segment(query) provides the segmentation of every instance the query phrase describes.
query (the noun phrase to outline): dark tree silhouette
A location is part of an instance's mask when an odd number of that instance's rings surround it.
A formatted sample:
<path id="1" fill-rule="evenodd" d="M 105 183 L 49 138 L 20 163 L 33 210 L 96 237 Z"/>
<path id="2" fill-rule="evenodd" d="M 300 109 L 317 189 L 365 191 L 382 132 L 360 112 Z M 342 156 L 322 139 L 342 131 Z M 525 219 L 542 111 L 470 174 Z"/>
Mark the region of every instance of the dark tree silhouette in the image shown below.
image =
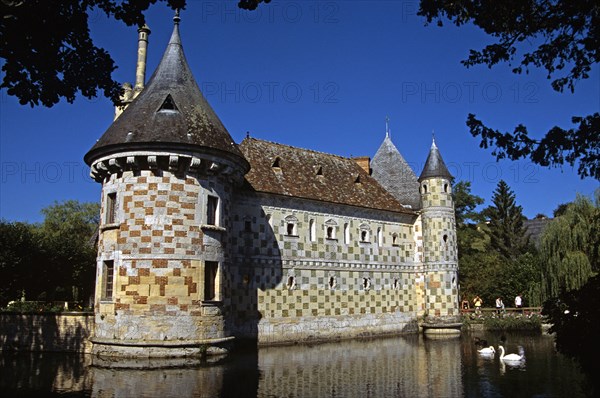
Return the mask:
<path id="1" fill-rule="evenodd" d="M 446 18 L 458 26 L 471 23 L 498 40 L 480 50 L 471 50 L 468 58 L 461 62 L 468 67 L 483 64 L 489 67 L 506 62 L 513 66 L 513 73 L 528 72 L 530 67 L 545 69 L 554 89 L 561 92 L 566 88 L 573 92 L 578 81 L 588 78 L 593 66 L 597 64 L 600 58 L 600 7 L 595 0 L 568 1 L 520 0 L 493 1 L 457 0 L 421 0 L 419 14 L 425 17 L 428 23 L 435 21 L 440 27 Z M 590 176 L 600 180 L 600 114 L 596 112 L 590 115 L 577 115 L 572 117 L 573 128 L 552 127 L 541 139 L 533 138 L 526 127 L 520 123 L 512 132 L 504 132 L 488 127 L 473 114 L 469 114 L 467 124 L 473 137 L 481 137 L 480 148 L 496 147 L 492 152 L 497 159 L 508 158 L 513 160 L 528 158 L 534 163 L 544 166 L 557 166 L 567 163 L 571 165 L 578 163 L 578 173 L 582 177 Z M 522 50 L 528 46 L 534 47 L 530 53 Z"/>
<path id="2" fill-rule="evenodd" d="M 129 26 L 142 26 L 145 21 L 143 13 L 152 5 L 158 2 L 165 2 L 173 9 L 185 9 L 186 0 L 128 0 L 124 1 L 104 0 L 63 0 L 59 1 L 39 0 L 1 0 L 0 5 L 3 14 L 0 23 L 0 57 L 5 61 L 2 67 L 4 75 L 0 88 L 7 88 L 7 94 L 18 98 L 19 102 L 24 105 L 37 106 L 41 104 L 50 108 L 64 98 L 71 104 L 79 93 L 88 99 L 102 94 L 117 104 L 121 93 L 121 84 L 112 79 L 112 73 L 117 67 L 107 50 L 96 46 L 90 35 L 88 15 L 92 10 L 100 10 L 108 16 Z M 238 7 L 253 11 L 262 1 L 269 4 L 270 0 L 239 0 Z"/>

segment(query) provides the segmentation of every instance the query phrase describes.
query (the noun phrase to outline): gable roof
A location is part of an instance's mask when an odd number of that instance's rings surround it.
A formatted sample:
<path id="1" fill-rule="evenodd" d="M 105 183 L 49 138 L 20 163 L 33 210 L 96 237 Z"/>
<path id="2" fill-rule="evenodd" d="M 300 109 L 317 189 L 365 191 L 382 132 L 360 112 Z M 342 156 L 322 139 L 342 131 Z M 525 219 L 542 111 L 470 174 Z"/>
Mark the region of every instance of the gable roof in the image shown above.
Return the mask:
<path id="1" fill-rule="evenodd" d="M 260 192 L 360 207 L 412 214 L 416 213 L 402 206 L 395 197 L 388 192 L 352 159 L 289 146 L 252 138 L 245 138 L 240 145 L 240 149 L 251 165 L 250 171 L 245 175 L 248 188 Z"/>
<path id="2" fill-rule="evenodd" d="M 419 184 L 417 176 L 393 143 L 387 133 L 385 138 L 378 150 L 371 161 L 372 176 L 404 205 L 409 205 L 414 209 L 420 208 L 420 203 Z"/>
<path id="3" fill-rule="evenodd" d="M 184 54 L 179 34 L 177 16 L 170 40 L 160 63 L 144 89 L 112 124 L 92 148 L 84 157 L 86 163 L 90 164 L 99 157 L 131 149 L 170 149 L 175 148 L 216 152 L 220 154 L 232 155 L 245 164 L 243 157 L 230 135 L 201 92 L 192 74 Z"/>

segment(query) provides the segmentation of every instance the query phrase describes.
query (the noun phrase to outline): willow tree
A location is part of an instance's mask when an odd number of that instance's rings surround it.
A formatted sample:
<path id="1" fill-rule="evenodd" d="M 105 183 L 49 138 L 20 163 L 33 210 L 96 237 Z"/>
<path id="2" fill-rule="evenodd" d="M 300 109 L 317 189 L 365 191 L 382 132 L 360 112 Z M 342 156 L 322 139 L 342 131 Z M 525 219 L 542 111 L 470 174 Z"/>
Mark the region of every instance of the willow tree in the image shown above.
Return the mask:
<path id="1" fill-rule="evenodd" d="M 548 225 L 542 237 L 540 254 L 542 263 L 546 265 L 542 268 L 542 279 L 543 293 L 546 298 L 556 297 L 561 293 L 578 289 L 586 283 L 589 278 L 597 274 L 600 270 L 600 189 L 595 192 L 595 203 L 585 196 L 578 196 L 574 202 L 569 204 L 563 215 L 557 218 Z"/>

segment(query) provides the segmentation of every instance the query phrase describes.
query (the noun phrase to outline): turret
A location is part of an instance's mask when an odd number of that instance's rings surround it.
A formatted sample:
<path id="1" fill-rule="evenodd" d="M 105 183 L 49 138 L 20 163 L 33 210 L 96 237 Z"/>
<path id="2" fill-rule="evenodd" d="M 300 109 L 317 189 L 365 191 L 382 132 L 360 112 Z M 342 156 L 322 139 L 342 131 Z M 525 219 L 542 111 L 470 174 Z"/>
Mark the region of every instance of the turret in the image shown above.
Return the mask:
<path id="1" fill-rule="evenodd" d="M 144 24 L 141 28 L 138 29 L 138 46 L 136 70 L 136 77 L 135 86 L 133 86 L 129 83 L 125 82 L 122 86 L 123 91 L 120 98 L 120 103 L 115 108 L 115 114 L 114 118 L 115 120 L 121 115 L 124 110 L 139 94 L 143 89 L 145 84 L 148 38 L 151 32 L 148 25 Z"/>
<path id="2" fill-rule="evenodd" d="M 226 343 L 232 338 L 225 321 L 229 297 L 223 276 L 229 260 L 226 254 L 231 196 L 234 187 L 241 183 L 249 166 L 228 132 L 202 94 L 187 64 L 179 34 L 179 17 L 176 15 L 172 36 L 161 61 L 147 85 L 105 132 L 84 158 L 91 169 L 91 178 L 102 184 L 101 219 L 98 249 L 93 352 L 101 356 L 190 356 Z M 136 89 L 143 85 L 142 68 L 138 67 Z"/>
<path id="3" fill-rule="evenodd" d="M 421 216 L 423 239 L 423 263 L 425 279 L 425 311 L 428 316 L 444 321 L 456 320 L 459 314 L 458 291 L 458 268 L 456 230 L 456 226 L 451 182 L 452 178 L 443 160 L 434 139 L 429 154 L 422 172 L 419 178 L 422 209 Z"/>

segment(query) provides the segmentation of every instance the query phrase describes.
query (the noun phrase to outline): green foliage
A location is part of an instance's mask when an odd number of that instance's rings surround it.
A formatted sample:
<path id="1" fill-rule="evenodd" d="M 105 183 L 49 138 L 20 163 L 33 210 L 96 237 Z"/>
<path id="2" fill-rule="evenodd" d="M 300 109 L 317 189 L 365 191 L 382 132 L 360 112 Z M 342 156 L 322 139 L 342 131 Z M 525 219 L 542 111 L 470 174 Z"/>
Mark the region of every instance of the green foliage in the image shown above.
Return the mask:
<path id="1" fill-rule="evenodd" d="M 586 284 L 579 289 L 561 293 L 559 297 L 551 299 L 544 304 L 543 313 L 553 325 L 549 331 L 555 334 L 556 347 L 562 353 L 576 360 L 592 382 L 596 384 L 596 392 L 600 392 L 600 381 L 597 376 L 597 361 L 600 356 L 600 345 L 597 338 L 600 334 L 600 307 L 598 298 L 600 297 L 600 275 L 596 275 L 588 280 Z"/>
<path id="2" fill-rule="evenodd" d="M 479 50 L 471 50 L 468 59 L 461 61 L 465 66 L 486 65 L 490 67 L 500 63 L 514 64 L 513 73 L 528 72 L 530 66 L 546 69 L 548 79 L 561 75 L 550 83 L 554 89 L 561 92 L 567 87 L 572 93 L 578 80 L 587 79 L 592 68 L 600 59 L 599 15 L 597 1 L 577 1 L 509 0 L 498 2 L 463 0 L 421 0 L 418 14 L 425 17 L 428 23 L 435 21 L 441 26 L 445 18 L 457 25 L 472 24 L 480 28 L 496 41 Z M 519 124 L 512 133 L 503 132 L 487 127 L 471 113 L 468 117 L 467 124 L 473 137 L 481 136 L 480 148 L 495 146 L 493 153 L 498 159 L 507 158 L 514 160 L 528 158 L 534 163 L 544 166 L 553 166 L 579 163 L 578 171 L 581 177 L 591 176 L 600 180 L 600 141 L 597 136 L 600 129 L 600 113 L 584 116 L 574 116 L 570 119 L 575 126 L 569 130 L 554 126 L 540 139 L 532 138 L 524 125 Z"/>
<path id="3" fill-rule="evenodd" d="M 37 281 L 31 277 L 31 267 L 39 260 L 40 252 L 33 225 L 18 222 L 10 223 L 0 220 L 0 306 L 15 298 L 20 298 L 22 289 L 27 285 L 35 285 Z"/>
<path id="4" fill-rule="evenodd" d="M 0 305 L 22 297 L 22 292 L 26 292 L 27 299 L 50 301 L 59 300 L 80 300 L 90 296 L 94 285 L 96 250 L 92 239 L 98 226 L 99 205 L 95 203 L 80 203 L 76 201 L 68 201 L 61 203 L 56 203 L 44 209 L 45 221 L 40 225 L 0 222 L 0 279 L 2 283 L 0 289 Z"/>
<path id="5" fill-rule="evenodd" d="M 532 331 L 541 331 L 543 317 L 536 315 L 527 316 L 521 315 L 506 315 L 504 316 L 491 316 L 483 318 L 484 327 L 488 330 L 519 331 L 523 331 L 527 330 Z"/>
<path id="6" fill-rule="evenodd" d="M 173 9 L 184 9 L 186 4 L 186 0 L 126 0 L 122 1 L 104 0 L 63 0 L 59 1 L 37 0 L 20 1 L 16 0 L 2 1 L 2 16 L 0 23 L 0 56 L 4 61 L 2 68 L 4 75 L 0 88 L 7 88 L 7 95 L 16 96 L 23 105 L 52 107 L 63 98 L 72 103 L 78 93 L 87 98 L 96 97 L 99 92 L 117 104 L 121 93 L 121 85 L 112 78 L 112 73 L 116 68 L 114 61 L 105 49 L 97 47 L 90 34 L 89 23 L 89 14 L 95 11 L 101 11 L 108 17 L 124 23 L 128 26 L 143 26 L 145 22 L 144 13 L 150 6 L 158 2 L 165 2 Z M 272 0 L 239 0 L 238 5 L 241 9 L 255 10 L 261 2 L 268 3 Z"/>
<path id="7" fill-rule="evenodd" d="M 521 207 L 516 205 L 514 195 L 504 181 L 500 181 L 493 198 L 494 204 L 478 214 L 474 212 L 475 204 L 481 204 L 478 197 L 470 198 L 470 186 L 467 184 L 460 186 L 458 198 L 464 203 L 471 203 L 470 207 L 463 204 L 461 212 L 469 215 L 469 219 L 476 220 L 489 219 L 487 223 L 472 224 L 464 223 L 457 225 L 457 239 L 459 254 L 459 262 L 461 297 L 471 300 L 476 294 L 482 298 L 485 306 L 494 307 L 496 297 L 501 297 L 507 307 L 512 306 L 514 297 L 520 293 L 530 305 L 542 305 L 539 295 L 533 296 L 529 294 L 536 292 L 531 288 L 539 282 L 540 266 L 535 249 L 528 244 L 523 225 L 523 217 Z"/>
<path id="8" fill-rule="evenodd" d="M 471 193 L 471 181 L 460 181 L 454 185 L 452 191 L 453 200 L 455 206 L 456 222 L 458 226 L 465 225 L 470 220 L 476 222 L 482 221 L 481 215 L 475 211 L 476 207 L 484 203 L 484 199 Z"/>
<path id="9" fill-rule="evenodd" d="M 467 124 L 473 137 L 481 136 L 480 148 L 486 148 L 496 146 L 492 153 L 498 160 L 506 158 L 516 160 L 527 157 L 534 163 L 546 167 L 552 166 L 556 167 L 566 163 L 573 166 L 578 162 L 578 172 L 581 178 L 590 176 L 600 181 L 600 141 L 597 134 L 600 130 L 600 113 L 595 113 L 586 117 L 572 116 L 571 123 L 576 126 L 567 130 L 555 125 L 542 139 L 535 139 L 530 137 L 527 128 L 521 124 L 516 127 L 512 133 L 499 131 L 488 127 L 472 113 L 468 115 Z"/>
<path id="10" fill-rule="evenodd" d="M 568 205 L 563 215 L 552 221 L 547 227 L 542 237 L 541 248 L 541 261 L 546 265 L 542 270 L 542 292 L 545 298 L 557 297 L 561 292 L 577 289 L 584 285 L 590 277 L 596 274 L 600 269 L 600 189 L 596 193 L 596 204 L 582 196 L 578 196 L 574 202 Z"/>
<path id="11" fill-rule="evenodd" d="M 489 220 L 487 232 L 490 238 L 490 247 L 506 259 L 514 260 L 521 255 L 527 252 L 530 248 L 529 241 L 526 235 L 526 230 L 523 226 L 523 222 L 525 218 L 522 213 L 522 207 L 517 205 L 515 195 L 504 181 L 500 180 L 492 198 L 493 205 L 484 210 L 484 214 Z"/>
<path id="12" fill-rule="evenodd" d="M 15 301 L 10 303 L 4 308 L 0 309 L 0 312 L 8 312 L 31 313 L 49 313 L 47 312 L 59 313 L 65 311 L 64 304 L 57 304 L 44 302 L 32 301 Z"/>

